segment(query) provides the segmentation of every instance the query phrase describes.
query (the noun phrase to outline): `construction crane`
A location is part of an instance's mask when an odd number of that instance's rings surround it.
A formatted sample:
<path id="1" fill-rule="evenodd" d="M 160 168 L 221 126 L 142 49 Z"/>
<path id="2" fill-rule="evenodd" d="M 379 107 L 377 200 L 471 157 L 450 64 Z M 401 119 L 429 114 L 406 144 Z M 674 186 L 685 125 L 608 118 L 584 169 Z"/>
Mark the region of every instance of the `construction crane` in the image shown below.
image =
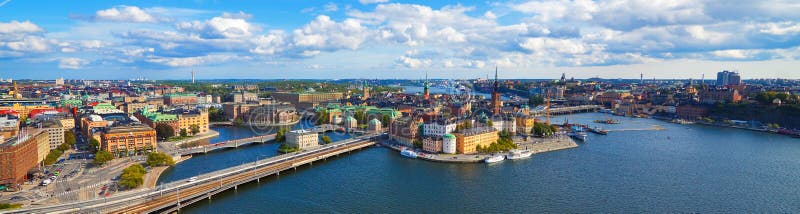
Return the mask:
<path id="1" fill-rule="evenodd" d="M 546 95 L 546 107 L 547 105 L 546 114 L 546 124 L 549 125 L 551 124 L 550 117 L 550 107 L 551 109 L 550 102 L 550 91 L 548 88 Z"/>

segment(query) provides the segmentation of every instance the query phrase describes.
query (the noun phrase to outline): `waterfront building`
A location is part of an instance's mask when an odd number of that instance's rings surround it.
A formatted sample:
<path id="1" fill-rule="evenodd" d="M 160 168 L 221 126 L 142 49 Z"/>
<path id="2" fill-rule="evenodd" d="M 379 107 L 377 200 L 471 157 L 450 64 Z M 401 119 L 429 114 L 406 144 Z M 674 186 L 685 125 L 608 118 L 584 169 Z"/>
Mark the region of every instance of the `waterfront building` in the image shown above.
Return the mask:
<path id="1" fill-rule="evenodd" d="M 317 133 L 309 130 L 294 130 L 286 133 L 286 141 L 288 145 L 300 149 L 306 149 L 313 148 L 319 146 L 319 137 Z"/>
<path id="2" fill-rule="evenodd" d="M 373 118 L 373 119 L 368 122 L 368 132 L 373 133 L 383 132 L 382 131 L 382 125 L 381 121 L 378 120 Z"/>
<path id="3" fill-rule="evenodd" d="M 229 100 L 234 103 L 240 103 L 257 102 L 259 101 L 258 94 L 244 91 L 240 91 L 238 92 L 234 92 L 230 94 L 229 95 Z"/>
<path id="4" fill-rule="evenodd" d="M 458 133 L 455 133 L 456 139 L 456 152 L 460 154 L 473 154 L 477 152 L 477 146 L 484 147 L 488 147 L 491 143 L 495 143 L 499 137 L 498 136 L 498 131 L 493 127 L 477 127 L 469 129 L 462 130 Z"/>
<path id="5" fill-rule="evenodd" d="M 423 146 L 422 149 L 427 152 L 435 153 L 439 153 L 442 152 L 443 146 L 443 140 L 442 136 L 424 136 L 422 139 Z"/>
<path id="6" fill-rule="evenodd" d="M 442 152 L 448 154 L 455 154 L 457 151 L 457 139 L 455 135 L 451 134 L 445 134 L 442 138 Z"/>
<path id="7" fill-rule="evenodd" d="M 700 101 L 705 104 L 714 104 L 718 102 L 725 103 L 739 103 L 743 98 L 738 89 L 728 89 L 712 88 L 701 90 L 699 93 Z"/>
<path id="8" fill-rule="evenodd" d="M 338 92 L 324 93 L 318 93 L 314 92 L 310 93 L 297 93 L 281 92 L 277 92 L 272 94 L 273 98 L 280 101 L 288 102 L 301 109 L 312 108 L 324 102 L 337 101 L 343 99 L 343 94 Z"/>
<path id="9" fill-rule="evenodd" d="M 398 119 L 394 122 L 390 124 L 390 128 L 389 130 L 391 139 L 394 140 L 400 144 L 406 146 L 413 146 L 413 142 L 418 139 L 418 131 L 421 126 L 422 120 L 421 118 L 415 119 L 408 117 L 403 117 Z"/>
<path id="10" fill-rule="evenodd" d="M 198 100 L 196 95 L 194 94 L 182 93 L 171 93 L 164 96 L 164 104 L 172 106 L 181 105 L 193 105 L 198 103 Z"/>
<path id="11" fill-rule="evenodd" d="M 711 110 L 707 107 L 698 105 L 681 105 L 677 107 L 676 106 L 675 112 L 676 114 L 679 118 L 693 120 L 698 118 L 699 117 L 705 117 L 709 116 Z"/>
<path id="12" fill-rule="evenodd" d="M 37 166 L 38 152 L 38 143 L 34 140 L 30 140 L 30 137 L 26 138 L 15 137 L 6 139 L 0 146 L 0 184 L 7 186 L 15 187 L 23 183 L 26 179 L 27 172 Z"/>
<path id="13" fill-rule="evenodd" d="M 140 124 L 130 123 L 132 124 L 122 124 L 108 127 L 101 133 L 100 148 L 113 154 L 117 157 L 127 156 L 137 154 L 141 154 L 149 152 L 154 152 L 157 150 L 156 137 L 156 132 L 153 128 Z"/>
<path id="14" fill-rule="evenodd" d="M 535 123 L 535 118 L 532 117 L 527 115 L 518 115 L 516 118 L 516 132 L 522 134 L 529 134 L 531 133 Z"/>
<path id="15" fill-rule="evenodd" d="M 232 120 L 240 119 L 249 123 L 272 124 L 284 124 L 299 120 L 296 110 L 293 106 L 285 103 L 259 104 L 229 103 L 223 103 L 223 111 L 227 119 Z"/>
<path id="16" fill-rule="evenodd" d="M 435 120 L 437 121 L 432 121 L 423 125 L 423 134 L 427 136 L 438 136 L 440 137 L 446 134 L 451 133 L 456 130 L 457 125 L 458 124 L 453 121 L 449 120 Z"/>
<path id="17" fill-rule="evenodd" d="M 198 134 L 202 134 L 209 131 L 209 125 L 208 110 L 188 110 L 178 109 L 167 112 L 150 112 L 145 108 L 140 113 L 135 115 L 141 122 L 146 124 L 152 128 L 154 128 L 159 124 L 165 124 L 171 126 L 175 132 L 174 135 L 177 136 L 180 134 L 180 130 L 184 129 L 188 133 L 191 135 L 191 130 L 192 126 L 198 126 Z"/>

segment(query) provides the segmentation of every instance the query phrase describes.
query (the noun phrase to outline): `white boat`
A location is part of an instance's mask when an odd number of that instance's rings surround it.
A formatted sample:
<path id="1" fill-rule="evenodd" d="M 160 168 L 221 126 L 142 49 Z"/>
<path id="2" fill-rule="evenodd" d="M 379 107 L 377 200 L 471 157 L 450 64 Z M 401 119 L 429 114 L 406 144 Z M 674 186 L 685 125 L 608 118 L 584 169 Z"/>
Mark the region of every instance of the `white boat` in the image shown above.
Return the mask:
<path id="1" fill-rule="evenodd" d="M 582 141 L 586 141 L 586 139 L 588 135 L 586 132 L 569 132 L 568 135 L 569 136 L 578 140 Z"/>
<path id="2" fill-rule="evenodd" d="M 413 158 L 417 158 L 417 153 L 411 150 L 408 150 L 406 149 L 401 151 L 401 155 L 405 156 L 406 157 Z"/>
<path id="3" fill-rule="evenodd" d="M 506 155 L 506 159 L 512 160 L 515 159 L 520 159 L 527 158 L 531 157 L 533 153 L 531 151 L 527 150 L 513 150 Z"/>
<path id="4" fill-rule="evenodd" d="M 505 160 L 505 156 L 503 155 L 494 155 L 489 157 L 484 160 L 485 163 L 494 163 L 499 162 Z"/>

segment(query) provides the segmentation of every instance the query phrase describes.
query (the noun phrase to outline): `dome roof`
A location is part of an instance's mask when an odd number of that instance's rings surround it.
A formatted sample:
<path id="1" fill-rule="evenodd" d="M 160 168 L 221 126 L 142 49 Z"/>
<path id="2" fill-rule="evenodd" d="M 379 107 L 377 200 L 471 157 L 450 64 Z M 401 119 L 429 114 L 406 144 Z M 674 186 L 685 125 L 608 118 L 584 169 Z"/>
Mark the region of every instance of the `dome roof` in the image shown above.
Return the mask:
<path id="1" fill-rule="evenodd" d="M 373 118 L 373 119 L 369 121 L 369 124 L 381 124 L 381 121 L 378 120 Z"/>
<path id="2" fill-rule="evenodd" d="M 356 119 L 354 117 L 350 116 L 349 116 L 345 118 L 345 121 L 356 121 Z"/>

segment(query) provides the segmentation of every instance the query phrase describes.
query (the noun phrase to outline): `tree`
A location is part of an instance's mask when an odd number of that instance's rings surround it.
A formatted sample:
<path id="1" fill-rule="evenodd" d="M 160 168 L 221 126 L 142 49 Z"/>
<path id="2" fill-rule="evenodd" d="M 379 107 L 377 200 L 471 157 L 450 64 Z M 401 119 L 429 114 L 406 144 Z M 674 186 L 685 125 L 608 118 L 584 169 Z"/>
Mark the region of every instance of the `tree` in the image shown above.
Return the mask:
<path id="1" fill-rule="evenodd" d="M 98 165 L 102 165 L 109 161 L 114 159 L 113 155 L 110 152 L 103 150 L 96 152 L 95 155 L 94 163 Z"/>
<path id="2" fill-rule="evenodd" d="M 417 148 L 421 148 L 423 147 L 423 143 L 421 141 L 417 140 L 413 140 L 412 143 L 413 147 Z"/>
<path id="3" fill-rule="evenodd" d="M 200 127 L 198 125 L 194 124 L 190 126 L 190 131 L 193 136 L 198 134 L 200 131 Z"/>
<path id="4" fill-rule="evenodd" d="M 185 128 L 181 128 L 179 133 L 180 135 L 180 137 L 187 137 L 188 135 L 187 130 Z"/>
<path id="5" fill-rule="evenodd" d="M 322 135 L 322 140 L 324 144 L 328 144 L 332 143 L 332 141 L 329 136 L 325 135 L 323 137 Z"/>
<path id="6" fill-rule="evenodd" d="M 64 136 L 65 143 L 66 143 L 71 146 L 76 144 L 76 138 L 73 132 L 71 131 L 65 131 Z"/>
<path id="7" fill-rule="evenodd" d="M 391 119 L 389 115 L 388 114 L 385 114 L 383 115 L 382 116 L 381 122 L 383 124 L 381 125 L 388 126 L 388 123 L 389 125 Z"/>
<path id="8" fill-rule="evenodd" d="M 56 148 L 61 151 L 66 151 L 70 149 L 70 145 L 66 143 L 63 143 Z"/>
<path id="9" fill-rule="evenodd" d="M 299 150 L 299 148 L 290 146 L 289 145 L 285 143 L 281 143 L 278 149 L 279 152 L 282 153 L 286 153 L 295 152 L 295 151 Z"/>
<path id="10" fill-rule="evenodd" d="M 494 125 L 492 120 L 488 120 L 487 122 L 487 126 L 491 127 L 495 126 Z"/>
<path id="11" fill-rule="evenodd" d="M 219 122 L 226 121 L 223 110 L 214 107 L 210 107 L 208 111 L 209 113 L 209 120 L 213 122 Z"/>
<path id="12" fill-rule="evenodd" d="M 63 151 L 62 150 L 54 149 L 55 150 L 51 150 L 44 160 L 44 164 L 46 165 L 50 165 L 54 164 L 63 153 Z"/>
<path id="13" fill-rule="evenodd" d="M 157 124 L 155 129 L 156 129 L 157 136 L 158 138 L 163 140 L 168 139 L 174 136 L 175 132 L 174 128 L 172 126 L 162 123 L 158 124 Z"/>
<path id="14" fill-rule="evenodd" d="M 91 151 L 93 151 L 93 152 L 98 150 L 100 145 L 99 141 L 97 139 L 93 138 L 91 138 L 89 142 L 89 146 Z"/>
<path id="15" fill-rule="evenodd" d="M 463 127 L 464 129 L 468 129 L 472 128 L 472 123 L 468 120 L 467 119 L 464 123 Z"/>
<path id="16" fill-rule="evenodd" d="M 129 189 L 132 189 L 142 185 L 143 183 L 143 177 L 146 171 L 142 165 L 138 164 L 134 164 L 124 169 L 122 174 L 120 175 L 120 179 L 119 183 L 120 185 Z"/>
<path id="17" fill-rule="evenodd" d="M 148 154 L 146 162 L 147 165 L 152 167 L 161 166 L 173 166 L 176 164 L 175 163 L 172 157 L 164 153 L 158 152 L 153 152 Z"/>
<path id="18" fill-rule="evenodd" d="M 538 106 L 544 104 L 545 100 L 543 99 L 545 98 L 540 95 L 534 95 L 529 98 L 528 105 L 532 107 Z"/>
<path id="19" fill-rule="evenodd" d="M 361 110 L 359 110 L 355 112 L 353 117 L 360 123 L 365 124 L 367 120 L 367 116 L 365 112 Z"/>
<path id="20" fill-rule="evenodd" d="M 281 128 L 276 132 L 275 141 L 278 142 L 285 142 L 285 135 L 288 130 L 285 128 Z"/>

